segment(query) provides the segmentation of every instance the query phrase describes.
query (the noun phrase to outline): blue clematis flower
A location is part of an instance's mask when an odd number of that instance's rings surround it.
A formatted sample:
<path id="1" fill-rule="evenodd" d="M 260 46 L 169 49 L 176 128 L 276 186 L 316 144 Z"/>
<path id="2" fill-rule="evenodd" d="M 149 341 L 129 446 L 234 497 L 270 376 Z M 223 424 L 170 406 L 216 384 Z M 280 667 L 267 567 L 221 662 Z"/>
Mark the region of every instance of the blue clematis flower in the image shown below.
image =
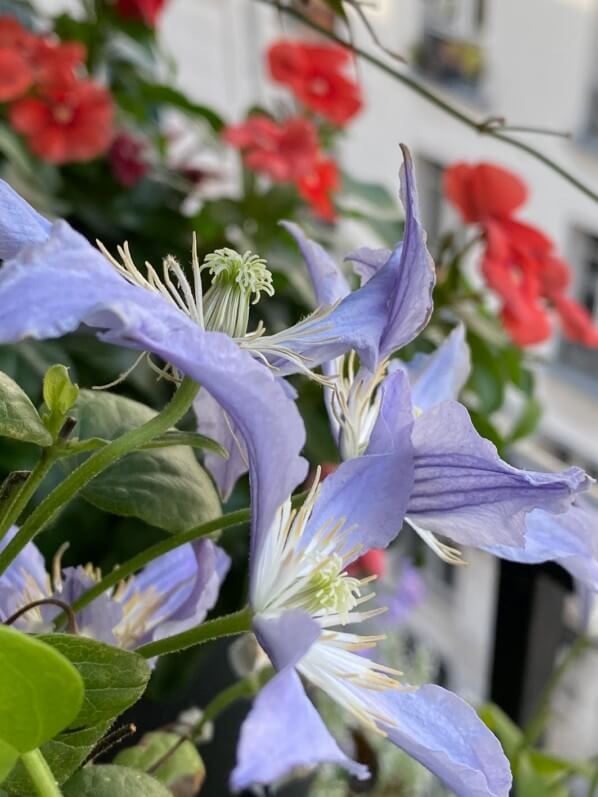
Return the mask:
<path id="1" fill-rule="evenodd" d="M 133 649 L 154 640 L 175 634 L 200 624 L 217 600 L 221 584 L 230 566 L 230 559 L 224 551 L 208 539 L 180 547 L 158 558 L 138 574 L 117 586 L 111 593 L 104 593 L 76 615 L 78 633 L 122 648 Z M 0 578 L 0 623 L 19 613 L 13 624 L 24 631 L 34 633 L 52 630 L 52 621 L 62 610 L 48 602 L 23 611 L 29 604 L 54 598 L 70 606 L 100 579 L 99 571 L 90 566 L 61 569 L 60 553 L 54 559 L 51 576 L 46 569 L 44 559 L 34 543 L 28 543 Z M 14 527 L 2 542 L 2 549 L 15 533 Z"/>
<path id="2" fill-rule="evenodd" d="M 254 554 L 251 561 L 250 602 L 254 612 L 254 632 L 277 672 L 257 697 L 241 731 L 237 761 L 231 780 L 234 790 L 277 781 L 296 768 L 312 767 L 323 762 L 339 764 L 361 780 L 369 775 L 366 767 L 350 759 L 336 744 L 304 690 L 302 680 L 323 690 L 370 730 L 382 734 L 426 766 L 457 794 L 466 797 L 507 797 L 511 783 L 510 768 L 497 740 L 469 706 L 454 694 L 431 684 L 416 689 L 400 683 L 400 673 L 376 662 L 370 654 L 379 638 L 361 634 L 357 626 L 384 610 L 363 607 L 372 594 L 363 594 L 363 587 L 371 580 L 352 577 L 346 571 L 347 566 L 371 547 L 386 546 L 395 535 L 406 510 L 413 483 L 413 462 L 410 443 L 410 405 L 405 401 L 403 420 L 387 435 L 382 414 L 372 435 L 387 442 L 376 454 L 346 461 L 320 485 L 313 486 L 303 507 L 292 513 L 289 501 L 281 507 L 270 529 L 254 528 Z"/>
<path id="3" fill-rule="evenodd" d="M 425 246 L 425 236 L 418 219 L 415 185 L 410 161 L 406 158 L 402 176 L 402 193 L 406 214 L 404 239 L 394 251 L 361 249 L 348 255 L 362 281 L 362 291 L 380 279 L 391 264 L 398 263 L 396 282 L 383 311 L 385 324 L 374 359 L 363 356 L 364 350 L 357 349 L 323 366 L 326 374 L 336 374 L 334 389 L 325 388 L 330 422 L 342 459 L 347 460 L 364 455 L 375 455 L 396 424 L 401 424 L 406 400 L 411 407 L 410 436 L 414 460 L 414 485 L 408 501 L 406 520 L 441 557 L 453 563 L 461 561 L 458 551 L 435 538 L 438 533 L 460 543 L 476 547 L 503 545 L 521 549 L 525 543 L 525 515 L 538 507 L 551 512 L 564 511 L 576 493 L 587 488 L 591 482 L 579 468 L 571 468 L 560 474 L 529 472 L 512 467 L 499 457 L 495 447 L 477 433 L 465 408 L 455 400 L 468 376 L 471 364 L 462 326 L 456 328 L 434 355 L 418 355 L 407 367 L 390 356 L 417 335 L 427 325 L 432 309 L 433 267 Z M 307 264 L 318 301 L 339 301 L 351 291 L 341 269 L 318 244 L 308 240 L 295 225 L 287 225 L 299 244 Z M 379 433 L 374 437 L 373 430 L 382 417 L 386 426 L 378 425 Z M 403 372 L 409 373 L 409 383 L 399 375 Z M 403 474 L 395 474 L 398 483 Z"/>

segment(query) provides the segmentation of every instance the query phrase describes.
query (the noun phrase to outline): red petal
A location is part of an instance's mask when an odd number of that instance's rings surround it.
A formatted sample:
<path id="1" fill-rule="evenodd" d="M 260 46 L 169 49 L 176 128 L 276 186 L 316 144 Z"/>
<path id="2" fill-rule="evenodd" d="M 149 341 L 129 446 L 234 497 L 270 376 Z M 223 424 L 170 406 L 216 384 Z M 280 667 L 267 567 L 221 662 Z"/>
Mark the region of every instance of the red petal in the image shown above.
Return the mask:
<path id="1" fill-rule="evenodd" d="M 598 329 L 594 324 L 592 318 L 586 308 L 569 298 L 564 296 L 558 296 L 553 299 L 554 305 L 559 315 L 564 334 L 571 340 L 593 348 L 598 347 Z"/>
<path id="2" fill-rule="evenodd" d="M 462 214 L 464 221 L 470 223 L 482 221 L 494 217 L 503 218 L 509 216 L 524 203 L 527 197 L 527 189 L 522 180 L 515 174 L 492 164 L 482 162 L 475 165 L 458 163 L 446 169 L 444 177 L 444 187 L 447 197 Z"/>

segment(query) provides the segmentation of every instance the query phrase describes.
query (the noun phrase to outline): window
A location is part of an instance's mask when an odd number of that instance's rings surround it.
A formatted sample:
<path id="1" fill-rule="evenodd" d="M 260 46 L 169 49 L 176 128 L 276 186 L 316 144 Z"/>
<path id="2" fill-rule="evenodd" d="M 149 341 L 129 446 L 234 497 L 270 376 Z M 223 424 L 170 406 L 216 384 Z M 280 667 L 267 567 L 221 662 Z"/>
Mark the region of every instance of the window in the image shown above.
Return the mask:
<path id="1" fill-rule="evenodd" d="M 598 87 L 594 87 L 590 94 L 589 100 L 588 115 L 585 132 L 588 138 L 598 142 Z"/>
<path id="2" fill-rule="evenodd" d="M 416 50 L 416 63 L 420 70 L 429 77 L 457 90 L 476 93 L 483 76 L 484 66 L 483 52 L 480 42 L 486 15 L 486 0 L 421 0 L 423 7 L 423 36 Z"/>
<path id="3" fill-rule="evenodd" d="M 577 287 L 575 293 L 575 297 L 588 311 L 598 325 L 598 236 L 579 231 L 577 235 L 576 250 L 576 261 Z M 563 340 L 560 351 L 559 359 L 565 365 L 583 373 L 598 381 L 598 350 L 586 347 Z"/>

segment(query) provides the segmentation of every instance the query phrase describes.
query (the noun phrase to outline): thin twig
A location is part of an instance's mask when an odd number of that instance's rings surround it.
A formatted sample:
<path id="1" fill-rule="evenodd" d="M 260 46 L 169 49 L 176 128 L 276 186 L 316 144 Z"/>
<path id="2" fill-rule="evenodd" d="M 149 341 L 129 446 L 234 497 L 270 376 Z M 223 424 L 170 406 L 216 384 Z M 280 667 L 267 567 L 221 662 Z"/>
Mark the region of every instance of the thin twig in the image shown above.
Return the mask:
<path id="1" fill-rule="evenodd" d="M 521 151 L 536 159 L 592 200 L 598 203 L 598 193 L 550 157 L 532 146 L 504 132 L 502 128 L 496 129 L 485 120 L 479 121 L 456 107 L 411 75 L 399 71 L 370 53 L 353 45 L 342 37 L 312 21 L 294 8 L 286 5 L 278 0 L 253 0 L 257 2 L 266 5 L 298 20 L 327 38 L 351 50 L 365 61 L 409 88 L 416 94 L 437 107 L 451 117 L 479 134 L 493 138 Z"/>
<path id="2" fill-rule="evenodd" d="M 359 0 L 344 0 L 344 3 L 355 11 L 371 38 L 375 45 L 391 58 L 398 61 L 403 64 L 407 63 L 406 59 L 397 52 L 389 48 L 382 43 L 371 23 L 362 8 L 363 3 L 359 2 Z"/>

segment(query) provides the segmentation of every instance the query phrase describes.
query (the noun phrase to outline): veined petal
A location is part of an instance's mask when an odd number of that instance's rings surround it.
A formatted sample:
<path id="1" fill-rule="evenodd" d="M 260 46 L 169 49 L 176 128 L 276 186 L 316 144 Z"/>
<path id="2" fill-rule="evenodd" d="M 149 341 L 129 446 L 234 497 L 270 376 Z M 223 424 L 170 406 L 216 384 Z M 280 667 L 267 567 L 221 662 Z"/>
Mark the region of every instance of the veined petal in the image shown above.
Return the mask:
<path id="1" fill-rule="evenodd" d="M 212 476 L 218 488 L 222 501 L 228 500 L 237 481 L 248 469 L 248 455 L 244 441 L 240 431 L 236 429 L 233 422 L 226 414 L 222 408 L 205 389 L 201 389 L 193 404 L 193 408 L 197 422 L 198 431 L 221 444 L 228 453 L 228 459 L 207 451 L 204 456 L 204 462 L 205 466 Z"/>
<path id="2" fill-rule="evenodd" d="M 417 202 L 417 194 L 412 159 L 406 147 L 402 146 L 404 160 L 401 170 L 401 197 L 405 210 L 405 228 L 403 241 L 393 252 L 386 265 L 377 275 L 383 274 L 386 269 L 394 273 L 394 282 L 387 311 L 387 317 L 384 331 L 380 344 L 380 357 L 385 357 L 404 346 L 415 338 L 428 322 L 433 308 L 432 292 L 435 282 L 435 273 L 434 264 L 426 246 L 426 235 L 420 223 Z M 377 276 L 370 280 L 365 289 L 376 281 Z"/>
<path id="3" fill-rule="evenodd" d="M 378 721 L 378 727 L 388 735 L 389 739 L 432 772 L 459 797 L 508 797 L 512 781 L 509 764 L 498 741 L 470 706 L 459 697 L 438 686 L 426 685 L 412 691 L 396 690 L 377 691 L 350 685 L 348 687 L 358 701 L 374 715 L 392 717 L 392 724 Z"/>
<path id="4" fill-rule="evenodd" d="M 410 378 L 414 405 L 420 410 L 427 410 L 445 400 L 456 400 L 460 391 L 467 380 L 471 369 L 470 351 L 465 339 L 465 327 L 460 323 L 449 335 L 440 347 L 430 355 L 418 354 L 405 366 Z"/>
<path id="5" fill-rule="evenodd" d="M 309 271 L 318 305 L 332 305 L 347 296 L 351 291 L 349 284 L 341 269 L 319 243 L 307 238 L 299 226 L 293 223 L 284 221 L 280 223 L 294 238 L 303 256 Z"/>
<path id="6" fill-rule="evenodd" d="M 51 223 L 37 212 L 23 199 L 4 180 L 0 180 L 0 259 L 11 259 L 23 246 L 40 242 L 46 239 L 51 227 Z"/>
<path id="7" fill-rule="evenodd" d="M 307 463 L 298 455 L 306 438 L 302 420 L 294 404 L 267 369 L 224 334 L 204 331 L 184 314 L 158 294 L 132 284 L 121 278 L 105 259 L 63 221 L 55 224 L 50 239 L 38 245 L 27 247 L 0 269 L 0 342 L 13 342 L 28 336 L 39 338 L 56 337 L 73 330 L 83 323 L 101 330 L 100 339 L 130 348 L 153 353 L 201 384 L 221 405 L 243 436 L 249 454 L 251 478 L 254 492 L 253 509 L 254 528 L 268 527 L 278 507 L 305 477 Z"/>
<path id="8" fill-rule="evenodd" d="M 414 453 L 415 480 L 407 511 L 408 518 L 422 529 L 446 536 L 460 543 L 477 547 L 498 545 L 523 546 L 525 538 L 525 514 L 538 507 L 551 512 L 561 512 L 570 504 L 575 494 L 589 487 L 589 478 L 577 467 L 555 474 L 520 470 L 501 460 L 493 444 L 478 435 L 465 408 L 456 402 L 447 400 L 415 419 L 412 438 Z"/>
<path id="9" fill-rule="evenodd" d="M 140 601 L 154 607 L 145 619 L 146 632 L 136 641 L 135 646 L 178 633 L 200 624 L 217 600 L 221 584 L 230 566 L 230 559 L 227 554 L 210 540 L 199 540 L 176 549 L 155 560 L 132 580 L 122 600 L 123 604 L 139 595 Z"/>
<path id="10" fill-rule="evenodd" d="M 553 560 L 570 572 L 573 577 L 594 591 L 598 591 L 598 510 L 588 504 L 578 502 L 562 513 L 556 515 L 537 509 L 528 514 L 526 518 L 525 548 L 516 548 L 505 546 L 496 546 L 486 549 L 491 553 L 502 558 L 521 563 L 534 564 Z"/>
<path id="11" fill-rule="evenodd" d="M 366 767 L 351 760 L 340 749 L 307 696 L 297 674 L 289 667 L 277 674 L 259 693 L 241 729 L 236 766 L 231 775 L 232 790 L 239 791 L 253 785 L 266 785 L 276 781 L 298 768 L 311 768 L 322 763 L 339 764 L 361 780 L 367 778 L 368 771 Z"/>
<path id="12" fill-rule="evenodd" d="M 394 251 L 384 248 L 379 248 L 375 249 L 367 247 L 362 247 L 347 255 L 345 259 L 352 262 L 354 271 L 360 278 L 362 286 L 366 284 L 382 267 L 386 265 Z M 402 243 L 400 243 L 396 250 L 399 257 Z"/>

